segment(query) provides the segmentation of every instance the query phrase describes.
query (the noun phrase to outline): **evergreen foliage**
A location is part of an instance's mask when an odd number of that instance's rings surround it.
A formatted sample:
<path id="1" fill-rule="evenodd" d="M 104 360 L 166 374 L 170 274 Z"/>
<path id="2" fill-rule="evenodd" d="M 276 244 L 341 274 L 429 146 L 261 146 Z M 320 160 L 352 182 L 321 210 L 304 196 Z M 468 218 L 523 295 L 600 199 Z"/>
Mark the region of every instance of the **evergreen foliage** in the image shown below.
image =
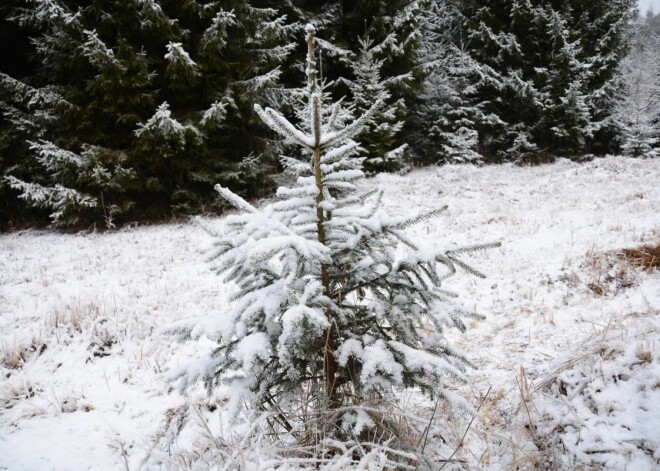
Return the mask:
<path id="1" fill-rule="evenodd" d="M 246 400 L 253 408 L 275 412 L 286 429 L 309 426 L 287 416 L 304 390 L 311 392 L 317 413 L 337 414 L 323 434 L 337 438 L 370 436 L 375 425 L 365 401 L 390 396 L 396 388 L 417 387 L 432 397 L 441 397 L 458 409 L 467 406 L 446 388 L 447 378 L 463 380 L 467 359 L 447 342 L 442 333 L 449 327 L 464 329 L 463 317 L 479 317 L 459 310 L 447 302 L 450 295 L 440 287 L 442 281 L 460 269 L 479 276 L 484 276 L 458 258 L 459 254 L 483 250 L 494 245 L 483 245 L 429 254 L 421 253 L 403 233 L 406 228 L 436 216 L 442 209 L 411 217 L 382 218 L 377 215 L 381 194 L 360 192 L 357 182 L 365 176 L 361 168 L 365 158 L 352 157 L 360 147 L 354 139 L 378 114 L 383 102 L 377 100 L 360 118 L 340 128 L 334 118 L 340 114 L 338 105 L 324 108 L 316 71 L 314 26 L 308 25 L 307 96 L 311 114 L 307 130 L 297 128 L 275 109 L 254 106 L 259 115 L 271 129 L 306 151 L 298 164 L 303 171 L 294 187 L 278 189 L 278 201 L 258 209 L 222 185 L 215 188 L 242 213 L 228 216 L 218 231 L 211 231 L 216 240 L 212 257 L 220 274 L 237 285 L 234 305 L 227 315 L 203 329 L 219 343 L 212 356 L 180 374 L 184 386 L 201 377 L 211 389 L 224 384 L 231 408 L 238 409 Z M 407 254 L 398 257 L 395 250 L 402 245 L 408 248 Z"/>
<path id="2" fill-rule="evenodd" d="M 463 48 L 450 45 L 442 61 L 427 78 L 427 102 L 425 112 L 426 122 L 431 125 L 426 138 L 433 147 L 428 158 L 443 162 L 474 163 L 482 161 L 480 152 L 479 130 L 501 123 L 496 115 L 487 115 L 483 110 L 484 106 L 475 99 L 477 89 L 473 84 L 480 69 L 480 65 L 474 62 Z"/>
<path id="3" fill-rule="evenodd" d="M 407 0 L 385 1 L 360 0 L 315 2 L 291 0 L 297 7 L 291 16 L 303 22 L 312 21 L 326 39 L 319 39 L 318 48 L 327 66 L 327 79 L 336 84 L 331 90 L 335 99 L 343 97 L 355 105 L 357 112 L 365 111 L 360 102 L 376 98 L 377 94 L 384 93 L 391 95 L 386 101 L 392 111 L 363 134 L 363 144 L 373 162 L 367 162 L 365 167 L 369 172 L 398 170 L 405 163 L 404 150 L 408 154 L 411 137 L 417 131 L 418 123 L 412 110 L 415 106 L 425 72 L 421 66 L 422 25 L 426 9 L 432 3 L 427 0 Z M 304 52 L 300 51 L 300 60 L 304 62 Z M 297 83 L 293 74 L 290 84 Z M 364 85 L 372 89 L 365 90 L 359 86 Z M 371 43 L 368 47 L 364 41 Z"/>
<path id="4" fill-rule="evenodd" d="M 285 42 L 290 32 L 284 17 L 265 2 L 241 0 L 205 3 L 132 0 L 118 4 L 100 1 L 81 6 L 65 0 L 30 1 L 14 13 L 13 20 L 38 32 L 34 41 L 41 65 L 30 86 L 5 77 L 3 84 L 11 100 L 2 107 L 14 126 L 12 139 L 27 142 L 19 167 L 12 170 L 6 181 L 30 203 L 52 209 L 51 220 L 59 224 L 73 223 L 80 217 L 93 222 L 112 213 L 129 217 L 158 217 L 213 208 L 219 203 L 211 188 L 217 180 L 249 196 L 268 188 L 265 164 L 276 155 L 276 149 L 261 137 L 261 126 L 249 103 L 262 96 L 278 81 L 280 67 L 292 47 Z M 66 106 L 38 106 L 29 94 L 56 94 Z M 35 112 L 50 119 L 34 119 Z"/>
<path id="5" fill-rule="evenodd" d="M 391 94 L 387 88 L 388 83 L 397 83 L 405 80 L 410 77 L 399 77 L 391 78 L 387 83 L 382 80 L 380 71 L 385 61 L 375 59 L 375 54 L 384 48 L 384 44 L 375 45 L 373 40 L 368 35 L 358 39 L 360 47 L 357 57 L 351 64 L 355 79 L 348 83 L 355 112 L 359 115 L 366 113 L 373 103 L 380 101 L 387 104 L 386 108 L 371 119 L 363 133 L 360 152 L 367 156 L 363 166 L 367 172 L 398 170 L 403 166 L 407 143 L 397 145 L 397 140 L 404 124 L 403 120 L 406 115 L 406 107 L 403 97 L 391 103 Z"/>
<path id="6" fill-rule="evenodd" d="M 618 65 L 628 52 L 631 37 L 629 26 L 634 16 L 636 4 L 636 0 L 572 0 L 564 9 L 569 29 L 580 46 L 580 53 L 578 57 L 589 69 L 583 80 L 587 91 L 586 102 L 592 120 L 587 130 L 585 151 L 590 152 L 611 152 L 615 138 L 608 125 L 608 119 L 616 93 Z"/>
<path id="7" fill-rule="evenodd" d="M 596 144 L 601 150 L 607 150 L 603 119 L 611 102 L 616 68 L 627 49 L 626 27 L 632 15 L 633 5 L 629 0 L 585 2 L 541 2 L 533 0 L 517 0 L 513 2 L 494 0 L 483 2 L 464 0 L 461 4 L 466 51 L 477 66 L 470 83 L 474 93 L 470 104 L 480 107 L 487 116 L 496 116 L 497 120 L 489 119 L 478 126 L 480 150 L 487 160 L 521 158 L 541 152 L 568 155 L 591 151 Z"/>
<path id="8" fill-rule="evenodd" d="M 621 148 L 624 154 L 637 157 L 639 156 L 656 157 L 660 151 L 660 38 L 641 32 L 637 36 L 629 54 L 621 63 L 618 77 L 620 85 L 612 115 L 612 123 L 620 137 Z"/>
<path id="9" fill-rule="evenodd" d="M 9 0 L 2 5 L 0 79 L 0 228 L 13 219 L 44 217 L 59 225 L 100 223 L 108 227 L 130 220 L 221 210 L 225 204 L 211 188 L 217 181 L 248 198 L 268 193 L 274 187 L 268 175 L 277 169 L 277 158 L 292 151 L 290 145 L 276 142 L 252 109 L 253 101 L 268 103 L 295 114 L 294 124 L 306 128 L 310 112 L 304 90 L 296 89 L 297 76 L 305 66 L 305 50 L 287 42 L 311 20 L 327 40 L 318 39 L 318 50 L 329 74 L 319 83 L 327 103 L 343 98 L 341 122 L 367 111 L 370 103 L 381 99 L 386 106 L 362 132 L 360 154 L 366 173 L 397 170 L 411 162 L 494 162 L 558 155 L 612 152 L 629 137 L 619 120 L 625 89 L 618 67 L 628 51 L 634 0 L 323 0 L 226 0 L 198 1 L 144 0 L 75 2 L 71 0 Z M 646 32 L 654 30 L 657 17 L 649 14 L 637 24 Z"/>
<path id="10" fill-rule="evenodd" d="M 20 210 L 21 206 L 16 193 L 3 184 L 2 176 L 20 162 L 20 157 L 27 145 L 16 138 L 18 132 L 9 118 L 3 115 L 2 110 L 12 103 L 12 89 L 6 81 L 8 77 L 22 78 L 34 74 L 35 70 L 28 58 L 33 49 L 30 43 L 30 31 L 3 19 L 9 17 L 13 9 L 20 4 L 20 0 L 6 0 L 0 6 L 0 231 L 8 229 L 10 222 L 33 216 Z"/>

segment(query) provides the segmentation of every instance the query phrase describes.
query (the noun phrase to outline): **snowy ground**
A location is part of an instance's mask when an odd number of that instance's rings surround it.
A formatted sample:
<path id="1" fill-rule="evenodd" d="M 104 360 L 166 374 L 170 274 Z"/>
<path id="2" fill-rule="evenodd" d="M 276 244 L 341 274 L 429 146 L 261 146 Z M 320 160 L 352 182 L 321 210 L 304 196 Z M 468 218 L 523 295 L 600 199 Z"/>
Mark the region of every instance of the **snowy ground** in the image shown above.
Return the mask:
<path id="1" fill-rule="evenodd" d="M 583 164 L 561 161 L 552 165 L 528 168 L 454 166 L 416 171 L 404 176 L 382 175 L 366 183 L 386 190 L 383 212 L 403 215 L 448 204 L 449 210 L 432 222 L 410 230 L 411 236 L 425 246 L 436 248 L 501 240 L 503 248 L 473 257 L 472 262 L 490 276 L 485 280 L 465 276 L 451 280 L 448 287 L 461 295 L 461 303 L 487 316 L 486 320 L 451 338 L 480 366 L 460 392 L 480 410 L 456 456 L 470 469 L 579 469 L 645 470 L 660 469 L 660 273 L 632 268 L 603 253 L 660 241 L 660 160 L 609 158 Z M 209 241 L 205 232 L 191 224 L 125 229 L 116 233 L 67 235 L 38 231 L 0 235 L 0 470 L 173 469 L 195 460 L 194 450 L 207 428 L 219 432 L 218 414 L 198 392 L 185 398 L 163 379 L 165 371 L 213 348 L 207 340 L 180 345 L 160 332 L 175 320 L 221 314 L 226 303 L 224 286 L 208 270 L 203 252 Z M 459 442 L 471 417 L 442 429 L 449 448 Z M 176 450 L 191 450 L 186 457 Z"/>

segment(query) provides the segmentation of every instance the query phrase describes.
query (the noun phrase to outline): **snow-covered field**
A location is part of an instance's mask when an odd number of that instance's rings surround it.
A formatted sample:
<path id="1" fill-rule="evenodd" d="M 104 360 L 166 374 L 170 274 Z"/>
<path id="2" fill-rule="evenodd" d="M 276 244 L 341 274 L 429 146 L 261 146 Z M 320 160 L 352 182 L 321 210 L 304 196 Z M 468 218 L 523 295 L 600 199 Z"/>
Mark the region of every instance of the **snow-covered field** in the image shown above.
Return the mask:
<path id="1" fill-rule="evenodd" d="M 466 276 L 453 278 L 446 286 L 461 295 L 458 302 L 487 316 L 484 322 L 471 324 L 467 333 L 450 335 L 479 367 L 459 392 L 480 410 L 455 458 L 467 469 L 583 469 L 660 470 L 660 273 L 628 266 L 613 254 L 620 249 L 660 242 L 660 159 L 640 160 L 612 157 L 582 164 L 563 161 L 547 166 L 521 168 L 510 165 L 487 167 L 453 166 L 415 171 L 405 176 L 382 175 L 364 183 L 385 189 L 384 212 L 400 216 L 445 205 L 450 209 L 433 221 L 410 230 L 411 238 L 433 249 L 500 240 L 504 247 L 471 257 L 471 263 L 489 275 L 487 280 Z M 198 389 L 185 397 L 164 379 L 167 369 L 181 365 L 214 347 L 207 339 L 181 344 L 161 332 L 172 322 L 189 318 L 221 315 L 226 304 L 225 286 L 209 271 L 204 254 L 210 237 L 195 223 L 124 229 L 115 233 L 64 235 L 42 230 L 0 235 L 0 470 L 177 469 L 193 462 L 206 469 L 194 452 L 208 441 L 208 432 L 221 434 L 220 414 Z M 437 432 L 427 445 L 451 449 L 460 442 L 471 418 L 449 425 L 440 413 Z M 415 406 L 430 417 L 432 404 Z"/>

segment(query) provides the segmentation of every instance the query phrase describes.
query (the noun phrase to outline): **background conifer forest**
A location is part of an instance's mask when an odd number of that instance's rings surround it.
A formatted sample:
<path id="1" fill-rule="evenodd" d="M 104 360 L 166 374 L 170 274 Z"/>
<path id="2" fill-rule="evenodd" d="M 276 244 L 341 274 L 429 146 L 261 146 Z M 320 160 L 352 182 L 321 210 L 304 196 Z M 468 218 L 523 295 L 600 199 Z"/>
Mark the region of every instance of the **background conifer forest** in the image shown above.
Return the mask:
<path id="1" fill-rule="evenodd" d="M 299 80 L 305 53 L 298 40 L 306 23 L 313 22 L 320 32 L 318 51 L 325 92 L 358 116 L 377 98 L 385 101 L 388 111 L 371 123 L 360 139 L 368 173 L 402 171 L 416 166 L 460 162 L 485 163 L 546 161 L 558 156 L 575 157 L 616 153 L 647 157 L 658 152 L 658 69 L 657 16 L 635 16 L 633 0 L 595 1 L 352 0 L 319 2 L 252 0 L 194 1 L 130 0 L 124 1 L 8 0 L 1 5 L 0 42 L 0 221 L 3 226 L 47 221 L 59 227 L 116 227 L 127 222 L 222 211 L 225 206 L 212 187 L 218 182 L 248 198 L 270 195 L 283 168 L 279 158 L 288 151 L 251 109 L 254 101 L 281 107 L 293 120 L 301 98 Z"/>

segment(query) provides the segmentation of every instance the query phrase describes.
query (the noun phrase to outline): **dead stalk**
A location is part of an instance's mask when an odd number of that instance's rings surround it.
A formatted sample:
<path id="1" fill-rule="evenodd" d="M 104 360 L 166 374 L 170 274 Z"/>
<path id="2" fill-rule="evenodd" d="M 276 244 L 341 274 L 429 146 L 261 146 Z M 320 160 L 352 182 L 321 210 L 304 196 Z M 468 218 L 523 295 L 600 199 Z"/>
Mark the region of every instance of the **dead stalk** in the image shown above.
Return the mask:
<path id="1" fill-rule="evenodd" d="M 474 420 L 478 416 L 479 412 L 488 396 L 491 392 L 492 386 L 489 386 L 488 390 L 485 395 L 482 399 L 475 413 L 469 423 L 458 445 L 447 460 L 445 460 L 440 470 L 444 469 L 445 465 L 446 466 L 450 461 L 451 463 L 454 456 L 461 447 Z"/>

